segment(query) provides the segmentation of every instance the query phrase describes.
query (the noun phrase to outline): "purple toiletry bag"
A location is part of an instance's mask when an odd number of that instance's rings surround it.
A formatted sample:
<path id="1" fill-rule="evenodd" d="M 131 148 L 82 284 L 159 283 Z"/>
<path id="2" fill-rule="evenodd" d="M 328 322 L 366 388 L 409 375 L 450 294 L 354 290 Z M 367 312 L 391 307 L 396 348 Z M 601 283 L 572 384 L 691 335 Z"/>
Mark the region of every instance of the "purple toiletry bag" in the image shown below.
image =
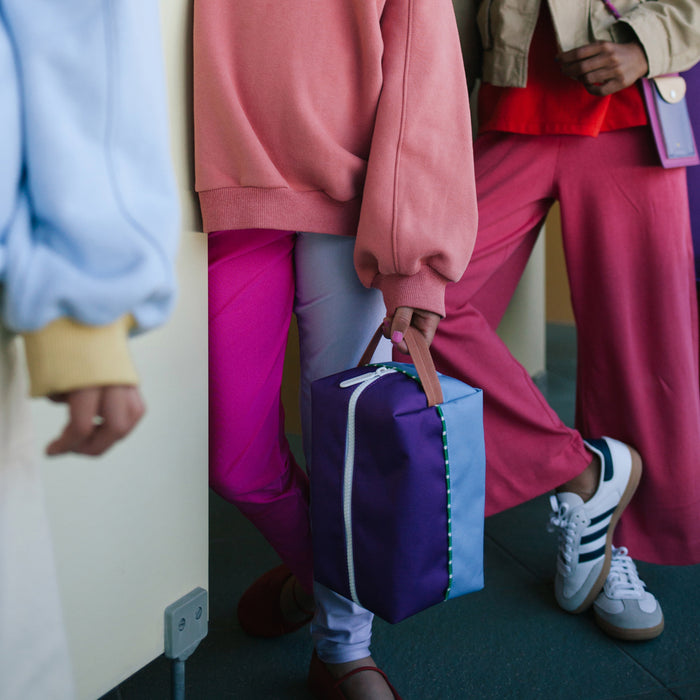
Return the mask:
<path id="1" fill-rule="evenodd" d="M 315 381 L 312 386 L 312 418 L 311 511 L 315 580 L 389 621 L 394 623 L 442 601 L 483 588 L 484 473 L 485 469 L 482 392 L 455 379 L 436 374 L 427 345 L 420 334 L 409 332 L 406 337 L 414 364 L 395 363 L 361 366 Z M 371 357 L 371 345 L 364 357 Z"/>

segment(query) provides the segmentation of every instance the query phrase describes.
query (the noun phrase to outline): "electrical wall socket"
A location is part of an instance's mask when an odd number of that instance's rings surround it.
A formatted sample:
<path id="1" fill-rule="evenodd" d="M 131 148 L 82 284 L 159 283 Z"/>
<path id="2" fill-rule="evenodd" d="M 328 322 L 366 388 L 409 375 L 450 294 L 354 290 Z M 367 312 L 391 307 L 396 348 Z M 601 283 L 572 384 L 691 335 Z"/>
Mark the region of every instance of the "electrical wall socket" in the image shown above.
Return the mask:
<path id="1" fill-rule="evenodd" d="M 165 610 L 165 656 L 171 659 L 186 660 L 196 648 L 201 640 L 208 634 L 208 602 L 207 591 L 202 588 L 198 587 L 169 606 Z"/>

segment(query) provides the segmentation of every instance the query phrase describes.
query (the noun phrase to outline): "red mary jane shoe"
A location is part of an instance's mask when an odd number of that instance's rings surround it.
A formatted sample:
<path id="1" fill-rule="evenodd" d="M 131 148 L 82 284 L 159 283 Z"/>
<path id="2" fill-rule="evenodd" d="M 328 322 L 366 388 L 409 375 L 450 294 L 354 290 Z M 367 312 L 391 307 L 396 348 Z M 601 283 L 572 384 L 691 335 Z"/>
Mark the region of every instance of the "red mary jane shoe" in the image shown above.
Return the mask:
<path id="1" fill-rule="evenodd" d="M 352 670 L 339 678 L 335 678 L 330 672 L 314 651 L 311 660 L 308 677 L 308 687 L 318 700 L 346 700 L 346 696 L 340 687 L 342 683 L 352 676 L 360 672 L 371 671 L 379 673 L 384 679 L 396 700 L 402 700 L 399 694 L 389 681 L 385 673 L 380 669 L 374 666 L 363 666 Z"/>
<path id="2" fill-rule="evenodd" d="M 285 584 L 293 575 L 287 566 L 280 565 L 261 576 L 247 589 L 240 599 L 237 610 L 239 623 L 244 631 L 251 636 L 268 638 L 281 636 L 296 631 L 310 622 L 313 617 L 313 611 L 307 610 L 296 600 L 295 585 L 292 590 L 294 601 L 301 612 L 305 613 L 305 617 L 301 620 L 296 622 L 290 622 L 284 616 L 280 603 L 282 591 Z"/>

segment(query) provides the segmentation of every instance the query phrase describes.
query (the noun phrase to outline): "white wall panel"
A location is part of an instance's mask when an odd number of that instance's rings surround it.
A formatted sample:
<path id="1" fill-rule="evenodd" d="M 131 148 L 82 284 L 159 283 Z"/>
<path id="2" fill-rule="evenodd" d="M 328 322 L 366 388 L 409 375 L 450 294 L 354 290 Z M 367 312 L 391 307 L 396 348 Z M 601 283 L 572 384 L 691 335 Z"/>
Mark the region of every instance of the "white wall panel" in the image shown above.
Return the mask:
<path id="1" fill-rule="evenodd" d="M 165 607 L 198 586 L 207 588 L 208 545 L 206 303 L 206 238 L 192 231 L 200 226 L 192 192 L 190 88 L 191 0 L 162 0 L 161 5 L 169 86 L 173 155 L 182 194 L 183 230 L 178 263 L 179 297 L 173 317 L 165 327 L 135 340 L 131 344 L 149 411 L 135 433 L 98 461 L 75 456 L 46 460 L 42 465 L 64 611 L 79 700 L 94 700 L 163 652 L 163 612 Z M 65 418 L 65 408 L 34 401 L 36 435 L 41 446 L 59 431 Z"/>

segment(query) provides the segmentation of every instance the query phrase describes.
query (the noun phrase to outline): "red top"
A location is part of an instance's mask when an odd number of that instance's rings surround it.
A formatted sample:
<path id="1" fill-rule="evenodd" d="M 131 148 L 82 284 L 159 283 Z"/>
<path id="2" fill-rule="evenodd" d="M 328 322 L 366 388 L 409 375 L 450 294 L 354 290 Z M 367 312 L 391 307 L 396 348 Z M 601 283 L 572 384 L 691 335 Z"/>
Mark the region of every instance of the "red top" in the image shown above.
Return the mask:
<path id="1" fill-rule="evenodd" d="M 531 135 L 562 134 L 596 136 L 602 131 L 609 131 L 648 124 L 642 96 L 636 84 L 611 95 L 600 97 L 589 94 L 581 83 L 563 75 L 555 58 L 559 52 L 547 4 L 542 2 L 542 8 L 529 50 L 527 84 L 525 88 L 499 87 L 486 83 L 482 84 L 479 94 L 479 131 L 502 131 Z"/>

